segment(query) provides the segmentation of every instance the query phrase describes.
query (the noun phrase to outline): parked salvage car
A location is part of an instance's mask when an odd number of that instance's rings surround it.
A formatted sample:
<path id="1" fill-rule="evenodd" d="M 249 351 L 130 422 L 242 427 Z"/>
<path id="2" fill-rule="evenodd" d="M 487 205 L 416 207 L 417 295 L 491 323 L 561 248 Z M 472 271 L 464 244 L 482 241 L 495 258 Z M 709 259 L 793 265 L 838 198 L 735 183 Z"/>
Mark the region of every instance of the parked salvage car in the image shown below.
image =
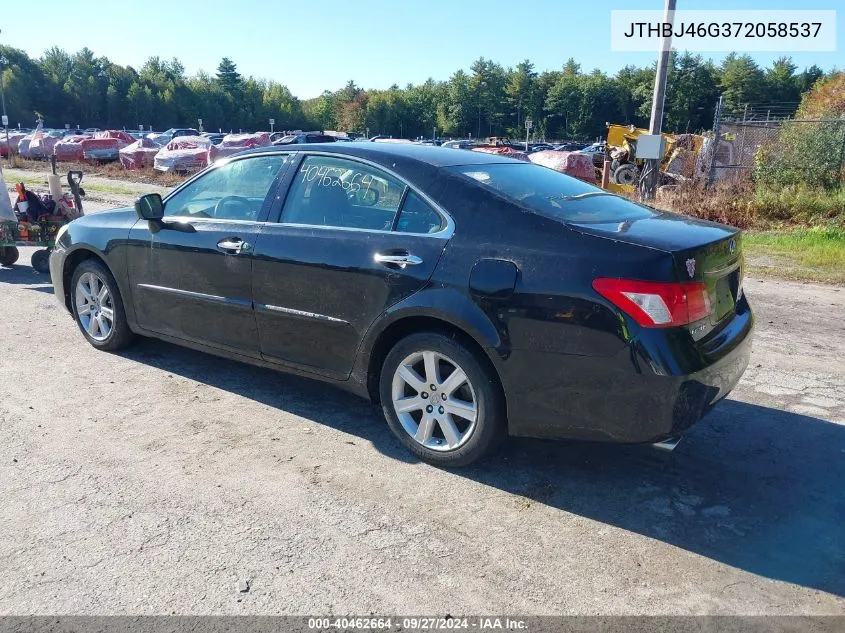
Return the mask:
<path id="1" fill-rule="evenodd" d="M 179 173 L 185 173 L 199 171 L 205 168 L 208 164 L 208 153 L 212 145 L 208 138 L 197 136 L 179 136 L 168 143 L 158 151 L 154 158 L 153 165 L 155 170 L 164 172 L 171 171 Z"/>
<path id="2" fill-rule="evenodd" d="M 555 151 L 578 151 L 585 148 L 589 145 L 585 143 L 573 142 L 567 142 L 555 146 Z"/>
<path id="3" fill-rule="evenodd" d="M 305 132 L 286 135 L 272 142 L 273 145 L 309 144 L 312 143 L 327 143 L 336 142 L 336 136 L 328 135 L 318 131 L 314 132 Z"/>
<path id="4" fill-rule="evenodd" d="M 581 153 L 586 154 L 590 156 L 594 165 L 601 168 L 607 156 L 606 151 L 606 146 L 604 142 L 599 142 L 588 146 L 578 151 Z"/>
<path id="5" fill-rule="evenodd" d="M 161 133 L 152 133 L 147 136 L 152 139 L 161 146 L 167 145 L 171 141 L 179 137 L 188 137 L 201 136 L 199 130 L 192 128 L 171 128 Z"/>
<path id="6" fill-rule="evenodd" d="M 442 143 L 441 147 L 449 149 L 471 149 L 477 146 L 476 142 L 469 140 L 450 140 Z"/>
<path id="7" fill-rule="evenodd" d="M 141 197 L 134 206 L 83 217 L 62 228 L 49 263 L 56 296 L 90 344 L 101 350 L 121 350 L 139 333 L 216 354 L 320 379 L 379 402 L 391 431 L 420 459 L 442 466 L 466 465 L 482 456 L 506 435 L 624 442 L 672 442 L 734 388 L 748 364 L 753 318 L 742 288 L 742 245 L 738 229 L 644 207 L 547 168 L 495 155 L 408 144 L 337 143 L 251 149 L 194 176 L 162 199 L 157 193 Z M 367 195 L 377 181 L 387 188 L 378 198 Z"/>
<path id="8" fill-rule="evenodd" d="M 555 150 L 555 146 L 551 144 L 547 143 L 534 143 L 529 145 L 529 152 L 534 152 Z M 524 149 L 524 145 L 520 144 L 515 146 L 520 149 Z"/>

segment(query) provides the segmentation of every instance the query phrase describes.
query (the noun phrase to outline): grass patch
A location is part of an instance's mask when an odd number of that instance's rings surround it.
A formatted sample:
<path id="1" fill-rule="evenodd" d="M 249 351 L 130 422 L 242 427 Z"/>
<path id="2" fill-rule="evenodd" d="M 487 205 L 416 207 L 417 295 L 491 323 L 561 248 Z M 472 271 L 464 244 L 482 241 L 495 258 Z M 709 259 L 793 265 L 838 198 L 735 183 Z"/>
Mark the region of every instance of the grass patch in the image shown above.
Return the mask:
<path id="1" fill-rule="evenodd" d="M 761 220 L 771 224 L 810 225 L 837 223 L 845 228 L 845 187 L 831 190 L 816 190 L 803 187 L 787 187 L 776 190 L 758 186 L 754 192 L 751 204 L 757 217 Z"/>
<path id="2" fill-rule="evenodd" d="M 98 177 L 121 180 L 128 183 L 147 184 L 169 187 L 179 184 L 185 180 L 185 176 L 170 172 L 161 172 L 148 167 L 138 170 L 126 170 L 119 161 L 103 163 L 92 162 L 84 163 L 58 163 L 57 170 L 63 179 L 68 170 L 81 170 L 85 176 Z M 50 164 L 46 161 L 31 160 L 15 157 L 15 169 L 31 171 L 50 171 Z M 83 180 L 83 188 L 88 186 Z M 113 193 L 124 193 L 115 191 Z"/>
<path id="3" fill-rule="evenodd" d="M 772 189 L 746 181 L 737 183 L 728 180 L 718 182 L 712 187 L 706 190 L 701 182 L 686 182 L 674 187 L 667 187 L 659 191 L 654 206 L 691 216 L 724 223 L 744 229 L 778 230 L 796 227 L 831 226 L 845 226 L 845 187 L 831 190 L 812 189 L 802 186 L 795 186 Z"/>
<path id="4" fill-rule="evenodd" d="M 845 228 L 826 228 L 817 227 L 783 232 L 747 232 L 742 238 L 748 273 L 803 280 L 845 284 Z"/>

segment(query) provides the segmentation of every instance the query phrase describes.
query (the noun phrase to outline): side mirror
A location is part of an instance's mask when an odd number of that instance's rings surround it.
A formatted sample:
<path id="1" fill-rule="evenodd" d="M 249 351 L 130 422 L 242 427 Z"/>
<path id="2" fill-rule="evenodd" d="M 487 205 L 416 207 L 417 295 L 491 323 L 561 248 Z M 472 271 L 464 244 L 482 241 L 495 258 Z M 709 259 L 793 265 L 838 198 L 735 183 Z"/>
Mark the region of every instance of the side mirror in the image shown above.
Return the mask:
<path id="1" fill-rule="evenodd" d="M 141 196 L 135 201 L 134 206 L 137 214 L 140 219 L 151 221 L 159 220 L 163 218 L 164 210 L 164 203 L 159 193 L 152 193 Z"/>

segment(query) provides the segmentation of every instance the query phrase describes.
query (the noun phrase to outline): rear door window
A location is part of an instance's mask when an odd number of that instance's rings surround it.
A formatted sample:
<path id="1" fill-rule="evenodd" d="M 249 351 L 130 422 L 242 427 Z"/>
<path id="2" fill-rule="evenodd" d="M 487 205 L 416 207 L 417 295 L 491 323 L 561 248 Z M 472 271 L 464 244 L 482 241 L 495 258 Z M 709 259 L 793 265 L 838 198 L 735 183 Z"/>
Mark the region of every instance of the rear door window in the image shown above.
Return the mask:
<path id="1" fill-rule="evenodd" d="M 281 219 L 282 223 L 376 230 L 390 230 L 402 200 L 406 185 L 375 167 L 345 159 L 323 156 L 307 156 L 294 178 L 285 202 Z"/>
<path id="2" fill-rule="evenodd" d="M 443 225 L 443 217 L 433 209 L 417 194 L 410 189 L 406 195 L 396 227 L 397 232 L 425 234 L 434 233 L 442 229 Z"/>

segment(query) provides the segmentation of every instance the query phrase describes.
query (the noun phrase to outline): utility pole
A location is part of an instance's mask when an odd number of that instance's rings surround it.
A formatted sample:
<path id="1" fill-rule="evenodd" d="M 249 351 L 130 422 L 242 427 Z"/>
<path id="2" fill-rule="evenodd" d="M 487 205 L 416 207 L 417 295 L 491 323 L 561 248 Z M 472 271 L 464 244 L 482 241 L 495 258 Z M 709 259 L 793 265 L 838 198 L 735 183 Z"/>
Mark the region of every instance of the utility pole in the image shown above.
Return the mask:
<path id="1" fill-rule="evenodd" d="M 7 158 L 9 166 L 12 167 L 12 149 L 9 143 L 8 118 L 6 110 L 5 97 L 4 76 L 4 72 L 7 61 L 5 57 L 0 56 L 0 100 L 2 100 L 2 122 L 5 132 L 5 136 L 7 151 Z M 0 167 L 0 174 L 2 174 L 2 167 Z"/>
<path id="2" fill-rule="evenodd" d="M 5 132 L 7 152 L 7 158 L 9 166 L 12 167 L 12 149 L 9 144 L 8 119 L 5 100 L 4 73 L 8 61 L 5 57 L 0 56 L 0 100 L 2 100 L 2 122 Z M 2 167 L 0 167 L 0 175 L 2 172 Z M 0 33 L 2 33 L 1 28 Z"/>
<path id="3" fill-rule="evenodd" d="M 662 38 L 660 53 L 658 57 L 649 129 L 649 135 L 659 135 L 662 131 L 662 124 L 664 112 L 665 96 L 668 68 L 671 51 L 671 29 L 669 36 Z M 649 159 L 645 161 L 641 181 L 641 191 L 643 199 L 653 199 L 657 183 L 660 159 Z M 671 24 L 674 28 L 674 14 L 676 6 L 676 0 L 665 0 L 663 23 Z"/>

